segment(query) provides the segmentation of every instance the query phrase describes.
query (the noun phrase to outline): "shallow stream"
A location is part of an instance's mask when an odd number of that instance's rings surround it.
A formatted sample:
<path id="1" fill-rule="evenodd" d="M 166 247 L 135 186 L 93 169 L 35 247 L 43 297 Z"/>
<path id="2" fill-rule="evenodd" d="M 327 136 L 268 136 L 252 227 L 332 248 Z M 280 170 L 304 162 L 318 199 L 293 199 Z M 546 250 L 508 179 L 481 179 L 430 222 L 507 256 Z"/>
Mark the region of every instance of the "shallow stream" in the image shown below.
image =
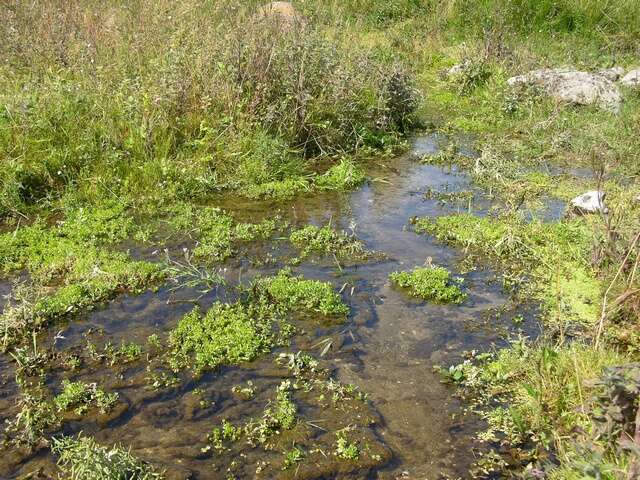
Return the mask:
<path id="1" fill-rule="evenodd" d="M 305 334 L 295 338 L 291 349 L 307 349 L 317 356 L 330 344 L 323 357 L 339 381 L 356 384 L 368 395 L 372 405 L 370 435 L 383 446 L 385 466 L 354 471 L 337 466 L 306 470 L 305 478 L 402 478 L 423 479 L 464 477 L 480 446 L 472 439 L 480 425 L 475 417 L 463 414 L 463 406 L 454 397 L 455 389 L 445 383 L 432 367 L 462 361 L 465 352 L 501 343 L 516 329 L 535 330 L 532 324 L 514 326 L 511 320 L 518 311 L 501 311 L 510 301 L 502 292 L 500 278 L 487 266 L 460 272 L 465 252 L 444 247 L 428 236 L 415 234 L 410 227 L 410 217 L 436 216 L 464 210 L 483 216 L 491 206 L 464 175 L 450 169 L 421 164 L 416 158 L 436 152 L 444 140 L 432 135 L 416 140 L 412 153 L 377 164 L 368 172 L 372 181 L 353 193 L 323 194 L 300 198 L 284 207 L 227 198 L 219 203 L 239 219 L 256 221 L 273 215 L 276 210 L 294 225 L 324 225 L 355 232 L 368 248 L 386 254 L 386 259 L 352 266 L 339 264 L 331 258 L 305 261 L 293 270 L 310 278 L 331 281 L 351 308 L 351 315 L 343 325 L 309 325 Z M 224 479 L 228 472 L 202 451 L 208 433 L 224 418 L 241 419 L 260 414 L 283 375 L 269 354 L 255 362 L 237 367 L 227 367 L 184 382 L 174 389 L 156 391 L 145 389 L 147 373 L 144 360 L 115 368 L 102 365 L 82 368 L 76 379 L 98 382 L 119 393 L 123 406 L 104 418 L 72 419 L 64 423 L 63 432 L 92 434 L 99 442 L 129 445 L 135 454 L 167 470 L 171 478 Z M 188 287 L 174 291 L 168 287 L 136 296 L 123 295 L 91 313 L 49 332 L 50 338 L 60 331 L 54 347 L 64 353 L 83 349 L 88 340 L 96 344 L 130 342 L 143 343 L 150 334 L 169 331 L 198 302 L 204 309 L 228 293 L 222 287 L 203 295 Z M 389 284 L 388 273 L 424 265 L 429 260 L 462 276 L 469 297 L 462 305 L 436 305 L 414 300 Z M 12 450 L 0 460 L 0 478 L 19 478 L 34 471 L 39 479 L 53 474 L 55 460 L 45 448 L 31 454 Z M 248 256 L 234 259 L 224 272 L 230 286 L 259 274 L 277 272 L 287 248 L 276 242 L 257 247 L 260 254 L 270 253 L 275 260 L 266 267 L 254 267 Z M 17 391 L 9 358 L 0 358 L 3 386 L 0 409 L 4 418 L 15 415 Z M 230 392 L 231 387 L 252 380 L 258 393 L 251 401 L 239 402 Z M 430 192 L 445 192 L 471 191 L 473 199 L 447 203 L 426 194 Z M 248 452 L 241 461 L 255 465 L 264 455 L 258 449 Z M 305 411 L 321 426 L 323 410 L 310 406 Z M 47 378 L 51 385 L 58 385 L 62 371 L 52 371 Z M 253 478 L 252 469 L 236 470 L 237 478 Z M 151 257 L 151 248 L 131 251 L 139 257 Z M 294 479 L 291 470 L 277 475 Z M 174 245 L 176 253 L 183 245 Z"/>

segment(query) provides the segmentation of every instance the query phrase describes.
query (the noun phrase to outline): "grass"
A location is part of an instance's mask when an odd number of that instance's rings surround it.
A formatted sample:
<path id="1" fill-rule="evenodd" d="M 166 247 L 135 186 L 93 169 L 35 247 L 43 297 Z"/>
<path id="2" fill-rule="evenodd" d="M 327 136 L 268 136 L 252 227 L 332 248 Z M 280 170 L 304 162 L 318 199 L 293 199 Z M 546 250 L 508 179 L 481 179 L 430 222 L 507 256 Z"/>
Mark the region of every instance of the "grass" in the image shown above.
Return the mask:
<path id="1" fill-rule="evenodd" d="M 589 262 L 588 254 L 592 245 L 592 234 L 588 226 L 582 220 L 567 220 L 555 223 L 545 223 L 538 221 L 526 222 L 516 215 L 494 218 L 473 216 L 468 213 L 429 219 L 418 219 L 415 223 L 415 232 L 432 234 L 440 240 L 461 247 L 470 252 L 493 258 L 506 270 L 506 285 L 510 287 L 519 284 L 523 287 L 522 295 L 538 299 L 546 309 L 547 324 L 566 327 L 571 324 L 575 326 L 593 326 L 599 313 L 601 286 Z"/>
<path id="2" fill-rule="evenodd" d="M 604 391 L 602 383 L 595 381 L 606 375 L 607 369 L 625 362 L 624 357 L 613 350 L 598 350 L 587 343 L 577 342 L 562 346 L 551 346 L 543 341 L 536 343 L 521 339 L 513 342 L 510 348 L 501 349 L 491 354 L 483 354 L 477 360 L 454 366 L 447 372 L 476 403 L 489 427 L 478 435 L 482 441 L 507 445 L 520 451 L 527 461 L 548 461 L 551 451 L 564 463 L 565 474 L 573 470 L 573 475 L 586 474 L 588 464 L 597 470 L 617 463 L 619 469 L 628 459 L 615 447 L 616 439 L 605 441 L 600 427 L 620 404 L 610 396 L 606 402 L 602 396 Z M 583 456 L 585 448 L 602 454 L 601 461 L 597 463 L 595 456 L 589 460 Z M 580 468 L 580 459 L 587 462 Z"/>
<path id="3" fill-rule="evenodd" d="M 466 297 L 466 294 L 462 292 L 459 286 L 462 282 L 462 279 L 456 278 L 452 279 L 449 271 L 443 267 L 429 266 L 428 267 L 416 268 L 409 272 L 393 272 L 388 276 L 392 282 L 403 288 L 408 289 L 411 295 L 422 299 L 439 303 L 462 303 Z"/>
<path id="4" fill-rule="evenodd" d="M 631 465 L 628 454 L 590 434 L 598 423 L 591 414 L 607 402 L 585 399 L 594 391 L 585 379 L 607 378 L 607 368 L 638 360 L 636 254 L 630 239 L 637 230 L 638 204 L 634 203 L 640 172 L 640 96 L 625 88 L 621 115 L 559 104 L 533 90 L 512 90 L 505 83 L 510 76 L 538 68 L 571 65 L 588 72 L 617 65 L 627 68 L 637 65 L 640 3 L 634 0 L 487 0 L 477 1 L 389 0 L 306 1 L 295 3 L 307 20 L 307 27 L 286 32 L 250 21 L 259 2 L 211 2 L 159 0 L 96 9 L 94 3 L 81 0 L 63 8 L 50 2 L 27 3 L 11 0 L 0 6 L 0 267 L 5 274 L 29 278 L 17 284 L 0 319 L 3 347 L 22 360 L 21 343 L 63 317 L 86 311 L 124 291 L 139 292 L 162 281 L 168 273 L 162 266 L 134 261 L 116 247 L 125 240 L 150 238 L 142 219 L 163 216 L 173 230 L 194 239 L 197 262 L 225 262 L 246 242 L 271 238 L 279 228 L 277 222 L 241 223 L 211 203 L 212 195 L 225 193 L 250 199 L 284 201 L 313 192 L 350 190 L 366 182 L 362 160 L 386 157 L 404 148 L 406 135 L 421 122 L 454 138 L 460 133 L 473 136 L 481 157 L 467 160 L 456 150 L 427 162 L 452 162 L 471 174 L 474 182 L 505 203 L 500 213 L 483 218 L 461 215 L 418 221 L 416 228 L 473 255 L 493 258 L 504 270 L 505 287 L 519 286 L 519 296 L 542 303 L 547 335 L 531 346 L 515 344 L 478 365 L 476 395 L 496 390 L 513 408 L 485 408 L 492 436 L 538 441 L 556 450 L 554 469 L 541 460 L 551 478 L 612 478 Z M 293 313 L 344 316 L 349 310 L 330 285 L 283 273 L 257 281 L 241 301 L 186 315 L 173 333 L 175 358 L 197 358 L 197 369 L 241 362 L 271 348 L 282 319 Z M 554 197 L 565 200 L 601 185 L 613 212 L 604 226 L 598 219 L 563 219 L 556 223 L 523 220 L 518 211 Z M 73 478 L 96 478 L 93 467 L 118 475 L 111 461 L 142 465 L 116 448 L 101 447 L 90 440 L 69 439 L 65 464 Z M 305 227 L 289 237 L 303 257 L 333 255 L 345 258 L 365 253 L 355 237 L 325 228 Z M 35 390 L 24 393 L 17 421 L 32 443 L 56 424 L 54 404 Z M 428 293 L 414 271 L 397 273 L 406 285 Z M 454 63 L 463 65 L 459 76 L 443 75 Z M 574 169 L 596 173 L 593 178 L 577 178 Z M 43 369 L 41 356 L 23 367 Z M 117 359 L 138 358 L 133 350 Z M 351 450 L 345 436 L 340 451 Z M 463 366 L 456 375 L 470 375 Z M 571 173 L 557 175 L 558 166 Z"/>
<path id="5" fill-rule="evenodd" d="M 76 438 L 72 437 L 62 437 L 54 439 L 52 449 L 54 453 L 59 456 L 58 465 L 67 479 L 74 480 L 154 480 L 163 478 L 162 474 L 158 472 L 151 466 L 143 462 L 119 445 L 108 447 L 99 444 L 91 437 L 80 435 Z"/>

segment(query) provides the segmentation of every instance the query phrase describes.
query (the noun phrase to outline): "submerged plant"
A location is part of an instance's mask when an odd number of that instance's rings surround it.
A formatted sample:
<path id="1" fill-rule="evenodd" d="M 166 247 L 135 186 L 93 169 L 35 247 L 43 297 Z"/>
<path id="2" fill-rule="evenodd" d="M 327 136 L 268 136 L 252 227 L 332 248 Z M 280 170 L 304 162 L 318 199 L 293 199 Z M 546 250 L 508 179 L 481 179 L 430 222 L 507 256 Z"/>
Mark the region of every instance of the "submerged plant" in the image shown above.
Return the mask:
<path id="1" fill-rule="evenodd" d="M 458 278 L 452 279 L 449 271 L 443 267 L 431 266 L 416 268 L 410 272 L 394 272 L 389 275 L 390 280 L 402 288 L 407 288 L 413 296 L 439 303 L 461 303 L 465 299 L 467 295 L 461 291 L 459 286 L 463 280 Z"/>
<path id="2" fill-rule="evenodd" d="M 360 450 L 356 442 L 351 442 L 346 436 L 343 431 L 336 434 L 337 439 L 336 440 L 335 455 L 342 459 L 354 461 L 359 459 L 360 454 Z"/>

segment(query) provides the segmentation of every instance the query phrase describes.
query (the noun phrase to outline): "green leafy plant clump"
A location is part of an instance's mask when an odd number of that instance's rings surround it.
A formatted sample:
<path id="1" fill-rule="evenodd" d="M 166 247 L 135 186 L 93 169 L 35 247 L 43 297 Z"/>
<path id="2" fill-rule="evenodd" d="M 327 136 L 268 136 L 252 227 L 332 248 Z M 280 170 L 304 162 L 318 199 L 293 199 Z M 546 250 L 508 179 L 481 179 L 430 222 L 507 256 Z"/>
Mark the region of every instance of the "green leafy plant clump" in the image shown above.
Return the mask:
<path id="1" fill-rule="evenodd" d="M 224 261 L 234 254 L 238 243 L 268 239 L 276 230 L 278 226 L 276 219 L 267 219 L 259 223 L 244 223 L 236 222 L 233 217 L 218 207 L 206 206 L 200 206 L 184 203 L 180 203 L 169 209 L 169 224 L 178 232 L 195 237 L 198 242 L 193 253 L 200 258 L 210 259 L 214 261 Z"/>
<path id="2" fill-rule="evenodd" d="M 261 354 L 269 351 L 278 340 L 273 330 L 273 325 L 277 320 L 276 312 L 266 304 L 248 305 L 243 303 L 227 304 L 217 302 L 203 315 L 198 307 L 182 318 L 170 336 L 170 342 L 176 367 L 182 365 L 192 365 L 196 371 L 215 368 L 221 365 L 235 364 L 253 360 Z M 192 353 L 194 357 L 193 362 L 189 360 Z"/>
<path id="3" fill-rule="evenodd" d="M 253 286 L 253 290 L 259 295 L 264 296 L 277 304 L 289 310 L 296 310 L 304 312 L 313 312 L 325 315 L 346 316 L 349 312 L 349 307 L 344 304 L 340 295 L 334 291 L 331 283 L 314 280 L 294 276 L 289 269 L 283 269 L 275 276 L 258 279 Z"/>
<path id="4" fill-rule="evenodd" d="M 107 205 L 103 207 L 71 209 L 65 218 L 49 228 L 42 220 L 0 235 L 0 269 L 8 273 L 24 269 L 29 273 L 29 281 L 17 284 L 12 293 L 12 300 L 5 308 L 0 318 L 4 348 L 21 339 L 29 332 L 36 331 L 59 317 L 88 309 L 122 291 L 137 293 L 165 278 L 165 273 L 160 265 L 132 260 L 127 253 L 110 250 L 109 245 L 123 240 L 135 232 L 134 225 L 124 206 Z"/>
<path id="5" fill-rule="evenodd" d="M 52 452 L 59 456 L 58 465 L 67 479 L 71 480 L 160 480 L 165 477 L 152 466 L 142 461 L 120 446 L 113 446 L 109 447 L 98 444 L 92 437 L 78 435 L 78 438 L 68 437 L 53 438 Z"/>
<path id="6" fill-rule="evenodd" d="M 374 253 L 367 250 L 362 242 L 353 235 L 336 231 L 328 225 L 322 227 L 318 227 L 313 225 L 308 225 L 290 233 L 289 241 L 300 251 L 300 257 L 304 258 L 313 255 L 318 255 L 322 256 L 333 255 L 340 259 L 352 260 L 365 259 L 371 257 Z"/>
<path id="7" fill-rule="evenodd" d="M 403 288 L 408 289 L 413 296 L 438 303 L 461 303 L 467 296 L 460 288 L 463 279 L 452 278 L 450 273 L 446 268 L 437 266 L 429 266 L 416 268 L 409 272 L 392 272 L 389 276 L 392 282 Z"/>
<path id="8" fill-rule="evenodd" d="M 118 393 L 112 393 L 110 394 L 99 388 L 95 383 L 89 384 L 81 382 L 71 382 L 64 379 L 62 384 L 63 388 L 62 392 L 54 398 L 53 403 L 59 412 L 64 412 L 73 409 L 76 414 L 83 415 L 90 407 L 94 406 L 99 409 L 101 413 L 106 413 L 114 406 L 118 399 Z"/>

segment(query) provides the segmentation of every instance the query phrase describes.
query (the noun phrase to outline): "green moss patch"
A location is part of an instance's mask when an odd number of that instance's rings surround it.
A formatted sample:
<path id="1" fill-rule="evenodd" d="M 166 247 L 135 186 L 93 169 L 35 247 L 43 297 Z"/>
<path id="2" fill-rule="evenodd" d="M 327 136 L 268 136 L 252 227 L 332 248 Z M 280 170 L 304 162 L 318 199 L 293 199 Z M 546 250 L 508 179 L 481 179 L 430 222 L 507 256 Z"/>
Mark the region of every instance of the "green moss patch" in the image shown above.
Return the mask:
<path id="1" fill-rule="evenodd" d="M 443 267 L 429 266 L 428 267 L 416 268 L 409 272 L 394 272 L 389 275 L 390 280 L 402 288 L 408 289 L 412 296 L 439 303 L 460 303 L 466 298 L 466 294 L 462 292 L 459 285 L 462 283 L 462 279 L 456 278 L 452 278 L 450 272 Z"/>

